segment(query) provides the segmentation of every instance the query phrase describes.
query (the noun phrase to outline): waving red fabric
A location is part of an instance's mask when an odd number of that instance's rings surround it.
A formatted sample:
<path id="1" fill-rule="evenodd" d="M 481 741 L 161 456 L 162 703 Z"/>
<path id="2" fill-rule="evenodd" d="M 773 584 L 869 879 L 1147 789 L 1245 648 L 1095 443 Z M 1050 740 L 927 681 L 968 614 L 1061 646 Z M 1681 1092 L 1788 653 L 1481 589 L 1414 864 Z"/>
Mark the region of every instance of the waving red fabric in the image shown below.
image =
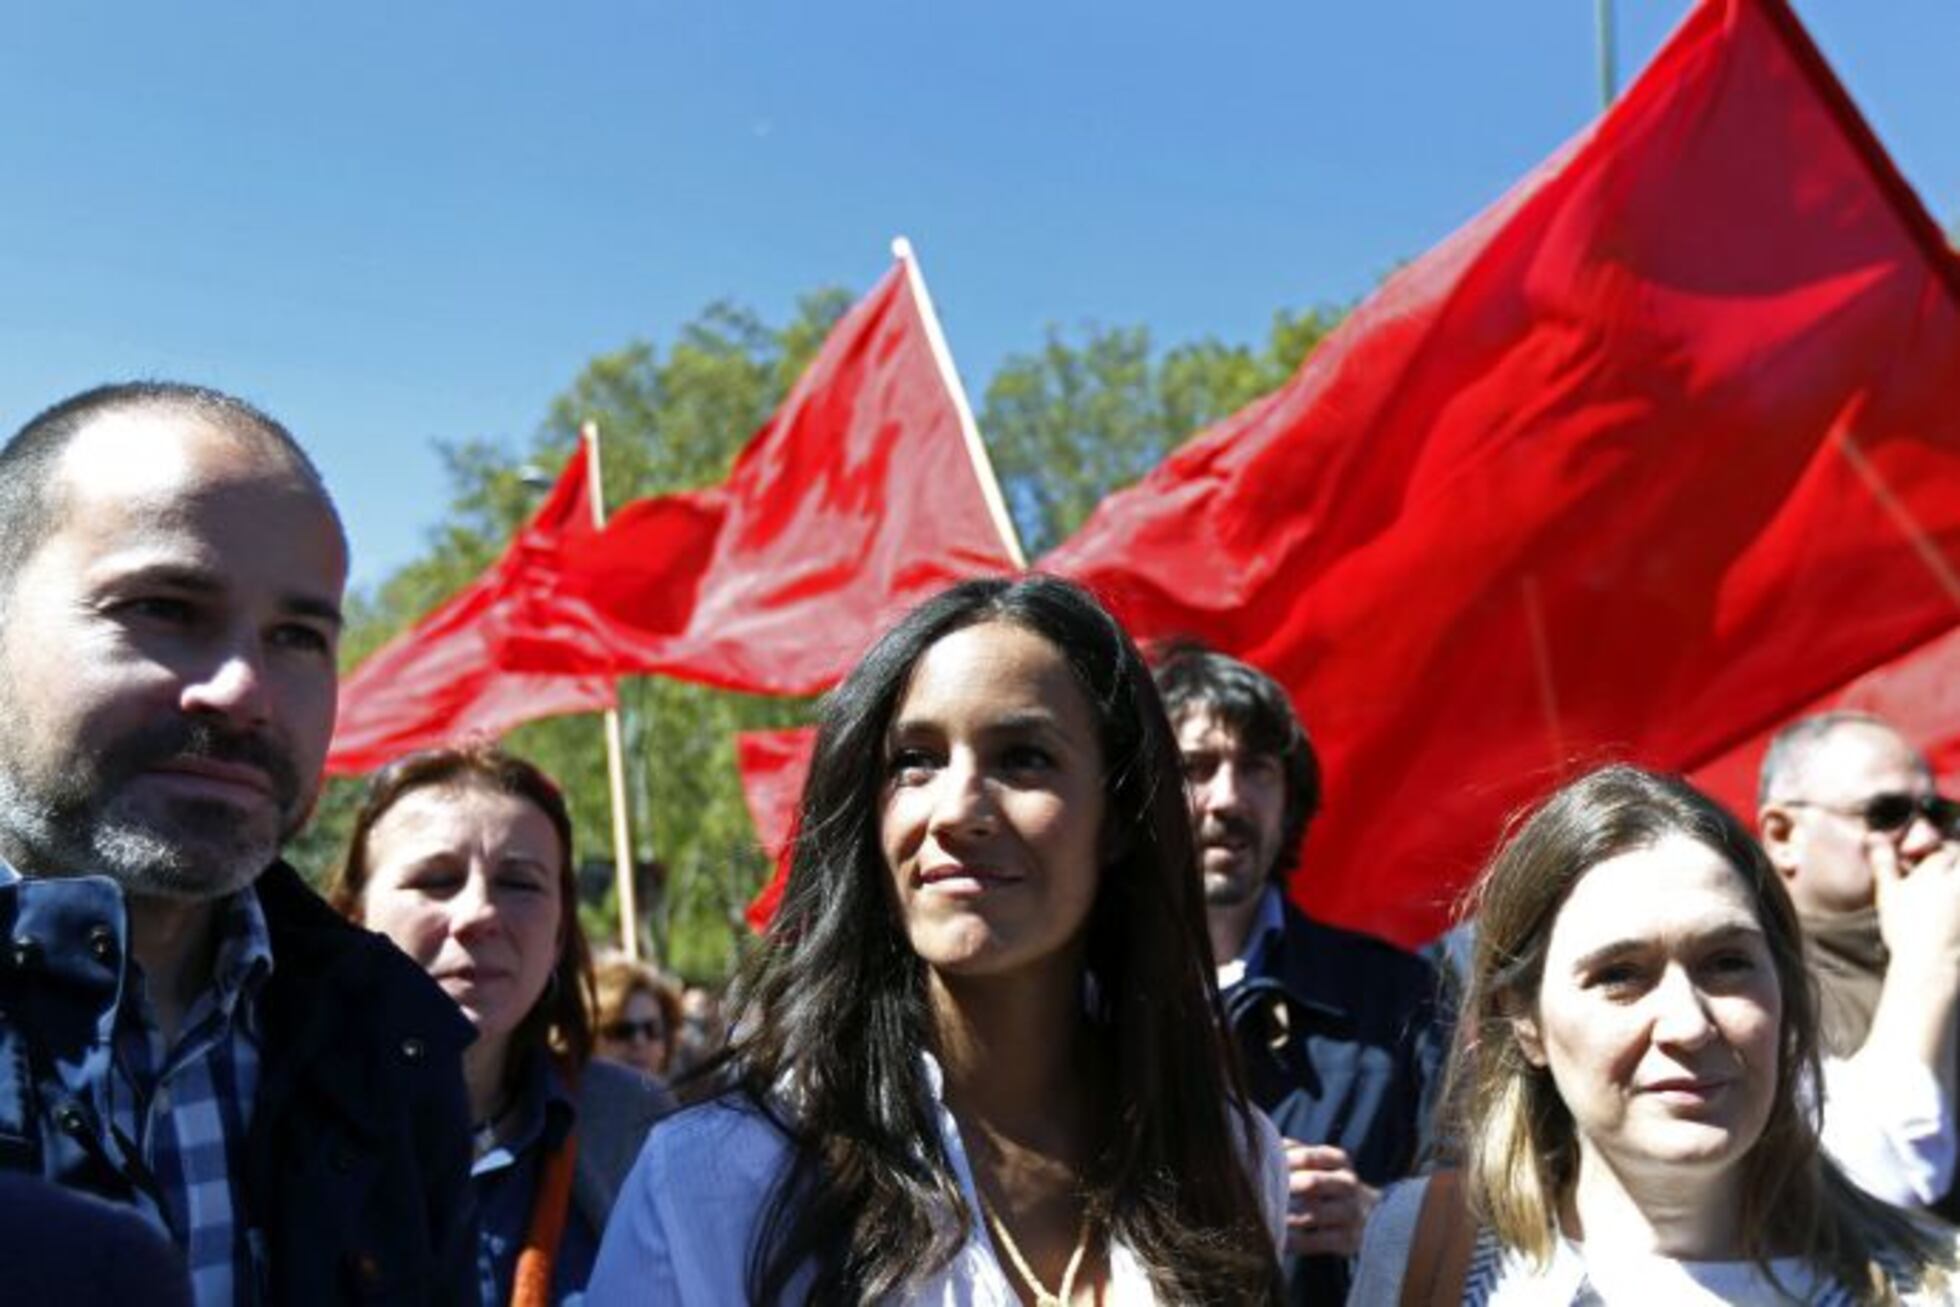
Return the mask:
<path id="1" fill-rule="evenodd" d="M 1014 570 L 1019 563 L 988 505 L 989 482 L 976 467 L 970 425 L 950 384 L 927 307 L 903 258 L 839 323 L 774 417 L 749 441 L 723 485 L 703 491 L 624 506 L 600 533 L 566 545 L 565 584 L 607 621 L 615 671 L 661 674 L 754 693 L 814 694 L 840 679 L 879 633 L 907 608 L 956 580 Z M 694 516 L 717 523 L 710 536 L 693 532 Z M 551 661 L 542 657 L 529 665 L 546 671 Z M 676 509 L 687 509 L 676 532 Z"/>
<path id="2" fill-rule="evenodd" d="M 1198 437 L 1138 485 L 1112 498 L 1041 565 L 1101 590 L 1138 636 L 1195 635 L 1266 668 L 1288 686 L 1323 754 L 1328 788 L 1294 890 L 1319 915 L 1410 943 L 1434 934 L 1511 811 L 1586 764 L 1613 756 L 1684 770 L 1713 759 L 1834 688 L 1953 629 L 1960 609 L 1960 267 L 1782 0 L 1710 0 L 1697 8 L 1619 104 L 1486 212 L 1385 284 L 1282 390 Z"/>
<path id="3" fill-rule="evenodd" d="M 338 718 L 326 766 L 328 774 L 356 774 L 376 769 L 406 752 L 474 735 L 495 737 L 526 720 L 604 708 L 614 704 L 613 682 L 606 676 L 517 673 L 506 667 L 514 648 L 529 643 L 569 644 L 602 663 L 606 648 L 592 615 L 557 585 L 559 556 L 565 541 L 593 532 L 586 448 L 582 442 L 541 507 L 488 572 L 367 659 L 341 686 Z"/>

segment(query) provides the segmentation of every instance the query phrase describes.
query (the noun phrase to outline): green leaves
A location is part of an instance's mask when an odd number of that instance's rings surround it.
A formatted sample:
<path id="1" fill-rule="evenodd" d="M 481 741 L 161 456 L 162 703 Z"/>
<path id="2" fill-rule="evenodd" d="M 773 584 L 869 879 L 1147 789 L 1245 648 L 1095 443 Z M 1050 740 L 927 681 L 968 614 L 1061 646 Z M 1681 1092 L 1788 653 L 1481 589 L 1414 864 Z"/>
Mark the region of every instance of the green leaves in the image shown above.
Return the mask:
<path id="1" fill-rule="evenodd" d="M 1312 347 L 1338 322 L 1343 312 L 1317 309 L 1298 315 L 1278 313 L 1263 350 L 1206 339 L 1155 355 L 1147 329 L 1086 327 L 1074 339 L 1052 327 L 1040 353 L 1008 357 L 986 390 L 980 425 L 995 459 L 1005 496 L 1031 558 L 1065 540 L 1107 494 L 1139 479 L 1186 439 L 1288 380 Z"/>

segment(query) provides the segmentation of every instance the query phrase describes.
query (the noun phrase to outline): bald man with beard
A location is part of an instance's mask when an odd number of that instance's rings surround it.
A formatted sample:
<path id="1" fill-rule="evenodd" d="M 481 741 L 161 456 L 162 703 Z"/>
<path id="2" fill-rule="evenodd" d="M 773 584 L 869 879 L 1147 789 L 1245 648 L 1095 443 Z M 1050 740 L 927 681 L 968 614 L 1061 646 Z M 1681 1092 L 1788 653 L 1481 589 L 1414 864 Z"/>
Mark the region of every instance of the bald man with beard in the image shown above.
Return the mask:
<path id="1" fill-rule="evenodd" d="M 468 1302 L 474 1295 L 469 1136 L 459 1057 L 470 1027 L 420 970 L 385 942 L 340 920 L 277 855 L 315 803 L 336 706 L 336 652 L 348 551 L 340 522 L 318 474 L 288 431 L 242 400 L 188 385 L 138 382 L 79 394 L 32 419 L 0 451 L 0 940 L 0 1165 L 133 1209 L 178 1247 L 198 1303 Z"/>

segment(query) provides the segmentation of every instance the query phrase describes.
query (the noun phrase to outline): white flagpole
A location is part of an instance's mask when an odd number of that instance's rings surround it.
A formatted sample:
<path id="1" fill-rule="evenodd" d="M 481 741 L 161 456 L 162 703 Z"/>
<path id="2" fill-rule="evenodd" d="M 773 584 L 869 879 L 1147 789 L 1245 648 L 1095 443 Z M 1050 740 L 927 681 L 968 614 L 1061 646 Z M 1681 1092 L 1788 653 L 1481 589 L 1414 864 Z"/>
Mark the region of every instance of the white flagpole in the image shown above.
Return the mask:
<path id="1" fill-rule="evenodd" d="M 986 450 L 982 441 L 965 392 L 951 358 L 938 318 L 909 240 L 902 235 L 894 238 L 891 251 L 905 268 L 909 286 L 919 306 L 931 351 L 954 403 L 965 444 L 991 517 L 1016 568 L 1026 568 L 1026 558 Z"/>
<path id="2" fill-rule="evenodd" d="M 603 716 L 606 746 L 617 890 L 622 949 L 629 960 L 638 961 L 641 956 L 638 907 L 635 883 L 625 777 L 623 727 L 617 707 L 605 709 Z M 599 432 L 596 422 L 586 421 L 579 430 L 587 460 L 594 527 L 604 528 L 606 514 L 601 468 Z"/>

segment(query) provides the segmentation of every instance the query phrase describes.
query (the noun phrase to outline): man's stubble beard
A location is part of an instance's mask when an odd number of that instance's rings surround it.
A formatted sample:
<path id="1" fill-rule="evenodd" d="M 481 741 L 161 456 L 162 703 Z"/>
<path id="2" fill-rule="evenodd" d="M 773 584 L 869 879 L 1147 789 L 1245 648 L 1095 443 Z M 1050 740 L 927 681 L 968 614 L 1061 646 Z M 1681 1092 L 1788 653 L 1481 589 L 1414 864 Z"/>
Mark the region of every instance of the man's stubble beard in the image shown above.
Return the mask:
<path id="1" fill-rule="evenodd" d="M 116 744 L 112 751 L 35 760 L 19 745 L 24 718 L 2 670 L 0 675 L 0 750 L 0 852 L 24 875 L 47 877 L 99 874 L 115 880 L 131 895 L 202 902 L 226 896 L 255 881 L 310 810 L 297 796 L 297 783 L 283 754 L 262 742 L 222 744 L 208 727 L 177 723 Z M 281 816 L 274 821 L 246 816 L 228 803 L 198 799 L 156 800 L 145 813 L 127 787 L 146 764 L 178 754 L 236 757 L 241 751 L 266 768 L 276 788 Z"/>
<path id="2" fill-rule="evenodd" d="M 1263 890 L 1267 878 L 1262 875 L 1227 875 L 1203 871 L 1201 865 L 1201 882 L 1205 904 L 1208 909 L 1231 908 L 1241 906 L 1256 897 Z"/>

